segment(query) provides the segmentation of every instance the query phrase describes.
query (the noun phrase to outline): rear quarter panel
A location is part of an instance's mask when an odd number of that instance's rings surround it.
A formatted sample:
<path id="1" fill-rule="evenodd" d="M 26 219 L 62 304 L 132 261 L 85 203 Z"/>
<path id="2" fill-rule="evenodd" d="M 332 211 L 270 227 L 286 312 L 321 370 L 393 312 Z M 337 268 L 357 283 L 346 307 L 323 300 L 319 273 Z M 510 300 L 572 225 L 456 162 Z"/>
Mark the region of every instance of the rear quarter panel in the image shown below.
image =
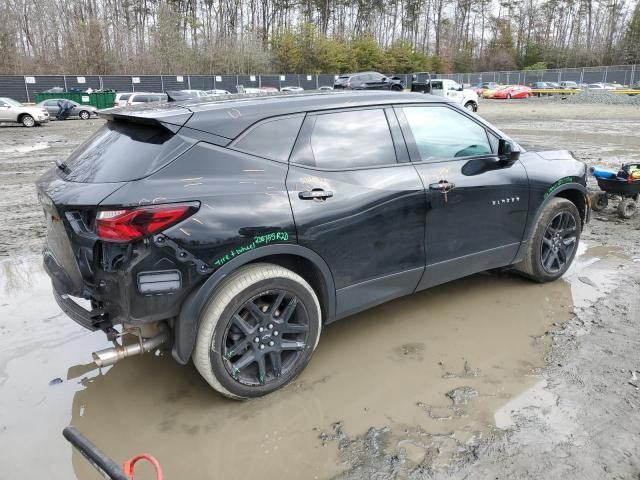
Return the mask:
<path id="1" fill-rule="evenodd" d="M 106 199 L 102 205 L 135 205 L 189 201 L 200 201 L 198 212 L 179 224 L 165 231 L 165 235 L 214 269 L 218 268 L 242 253 L 275 243 L 296 243 L 296 234 L 285 182 L 288 165 L 241 153 L 206 143 L 200 142 L 169 165 L 147 178 L 129 183 Z"/>

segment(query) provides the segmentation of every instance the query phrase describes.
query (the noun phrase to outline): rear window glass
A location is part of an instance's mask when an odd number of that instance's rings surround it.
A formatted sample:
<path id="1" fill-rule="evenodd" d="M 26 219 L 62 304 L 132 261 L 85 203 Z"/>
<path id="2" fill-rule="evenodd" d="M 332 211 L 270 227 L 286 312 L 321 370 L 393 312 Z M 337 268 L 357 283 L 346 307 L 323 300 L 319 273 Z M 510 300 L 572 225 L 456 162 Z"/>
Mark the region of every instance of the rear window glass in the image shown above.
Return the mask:
<path id="1" fill-rule="evenodd" d="M 258 125 L 237 141 L 233 148 L 261 157 L 287 162 L 301 125 L 303 118 L 302 116 L 272 120 Z"/>
<path id="2" fill-rule="evenodd" d="M 61 176 L 70 181 L 89 183 L 118 182 L 138 179 L 149 175 L 168 163 L 185 151 L 191 144 L 162 127 L 117 121 L 110 121 L 74 151 L 64 163 L 68 166 L 66 173 L 59 171 Z"/>
<path id="3" fill-rule="evenodd" d="M 119 100 L 128 100 L 131 95 L 132 94 L 122 94 L 119 98 Z"/>

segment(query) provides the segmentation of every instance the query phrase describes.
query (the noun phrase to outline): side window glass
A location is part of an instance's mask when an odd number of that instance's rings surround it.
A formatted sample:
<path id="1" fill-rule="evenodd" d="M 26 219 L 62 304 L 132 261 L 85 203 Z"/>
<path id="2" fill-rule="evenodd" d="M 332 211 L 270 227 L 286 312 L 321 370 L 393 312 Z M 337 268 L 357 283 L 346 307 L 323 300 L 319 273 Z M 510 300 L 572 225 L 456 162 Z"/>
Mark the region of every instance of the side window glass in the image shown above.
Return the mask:
<path id="1" fill-rule="evenodd" d="M 447 160 L 464 157 L 492 154 L 492 150 L 485 128 L 470 119 L 461 113 L 446 107 L 404 107 L 403 111 L 419 152 L 420 160 L 429 162 Z"/>
<path id="2" fill-rule="evenodd" d="M 302 116 L 297 116 L 272 120 L 261 124 L 251 130 L 237 141 L 233 148 L 258 156 L 279 161 L 287 162 L 292 148 L 297 137 L 303 118 Z"/>
<path id="3" fill-rule="evenodd" d="M 312 166 L 329 169 L 337 169 L 371 167 L 397 163 L 394 146 L 386 116 L 382 109 L 369 109 L 367 110 L 349 111 L 317 115 L 310 139 L 310 146 L 311 154 L 302 161 Z"/>

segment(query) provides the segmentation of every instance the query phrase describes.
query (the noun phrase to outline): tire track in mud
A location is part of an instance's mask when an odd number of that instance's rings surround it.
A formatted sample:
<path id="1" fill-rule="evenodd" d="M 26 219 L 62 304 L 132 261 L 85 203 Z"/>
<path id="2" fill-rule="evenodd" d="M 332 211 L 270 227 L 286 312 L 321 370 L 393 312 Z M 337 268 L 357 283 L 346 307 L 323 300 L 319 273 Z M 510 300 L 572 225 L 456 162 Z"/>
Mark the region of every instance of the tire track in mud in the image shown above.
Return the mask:
<path id="1" fill-rule="evenodd" d="M 0 125 L 0 212 L 4 212 L 0 217 L 0 258 L 20 254 L 36 253 L 40 251 L 46 230 L 42 213 L 38 202 L 34 184 L 38 177 L 58 159 L 64 159 L 82 142 L 103 124 L 102 120 L 83 121 L 79 120 L 69 120 L 62 122 L 52 122 L 41 127 L 27 128 L 16 126 Z"/>

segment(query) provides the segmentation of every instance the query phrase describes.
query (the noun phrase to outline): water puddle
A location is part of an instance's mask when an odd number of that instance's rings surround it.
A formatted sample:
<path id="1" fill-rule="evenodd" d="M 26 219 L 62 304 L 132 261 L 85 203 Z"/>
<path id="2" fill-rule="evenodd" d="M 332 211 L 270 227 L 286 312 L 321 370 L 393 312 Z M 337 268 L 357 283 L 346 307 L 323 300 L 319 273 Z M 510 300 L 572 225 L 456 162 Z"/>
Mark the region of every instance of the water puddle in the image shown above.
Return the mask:
<path id="1" fill-rule="evenodd" d="M 49 148 L 49 142 L 36 142 L 29 145 L 13 145 L 8 147 L 0 148 L 0 154 L 9 153 L 27 153 L 35 151 L 42 150 Z"/>
<path id="2" fill-rule="evenodd" d="M 338 449 L 341 439 L 387 430 L 410 461 L 417 463 L 456 454 L 461 443 L 493 433 L 495 425 L 508 427 L 509 413 L 493 417 L 503 406 L 539 383 L 543 346 L 540 339 L 552 325 L 568 319 L 575 300 L 604 292 L 610 269 L 623 259 L 615 252 L 587 248 L 580 256 L 567 281 L 539 285 L 508 274 L 480 274 L 382 305 L 327 327 L 311 363 L 293 385 L 267 397 L 247 402 L 235 402 L 222 398 L 207 386 L 191 365 L 179 366 L 167 352 L 129 359 L 99 372 L 90 363 L 90 351 L 107 346 L 103 334 L 89 334 L 60 313 L 51 295 L 49 283 L 37 259 L 0 262 L 0 390 L 0 439 L 0 465 L 13 465 L 20 458 L 13 471 L 15 478 L 46 478 L 53 472 L 60 478 L 94 478 L 87 463 L 66 444 L 59 431 L 71 423 L 118 462 L 142 451 L 154 454 L 163 464 L 166 478 L 211 478 L 214 471 L 217 478 L 329 478 L 346 469 Z M 428 448 L 427 441 L 437 445 L 437 454 Z M 596 286 L 581 282 L 580 277 L 589 278 Z"/>

